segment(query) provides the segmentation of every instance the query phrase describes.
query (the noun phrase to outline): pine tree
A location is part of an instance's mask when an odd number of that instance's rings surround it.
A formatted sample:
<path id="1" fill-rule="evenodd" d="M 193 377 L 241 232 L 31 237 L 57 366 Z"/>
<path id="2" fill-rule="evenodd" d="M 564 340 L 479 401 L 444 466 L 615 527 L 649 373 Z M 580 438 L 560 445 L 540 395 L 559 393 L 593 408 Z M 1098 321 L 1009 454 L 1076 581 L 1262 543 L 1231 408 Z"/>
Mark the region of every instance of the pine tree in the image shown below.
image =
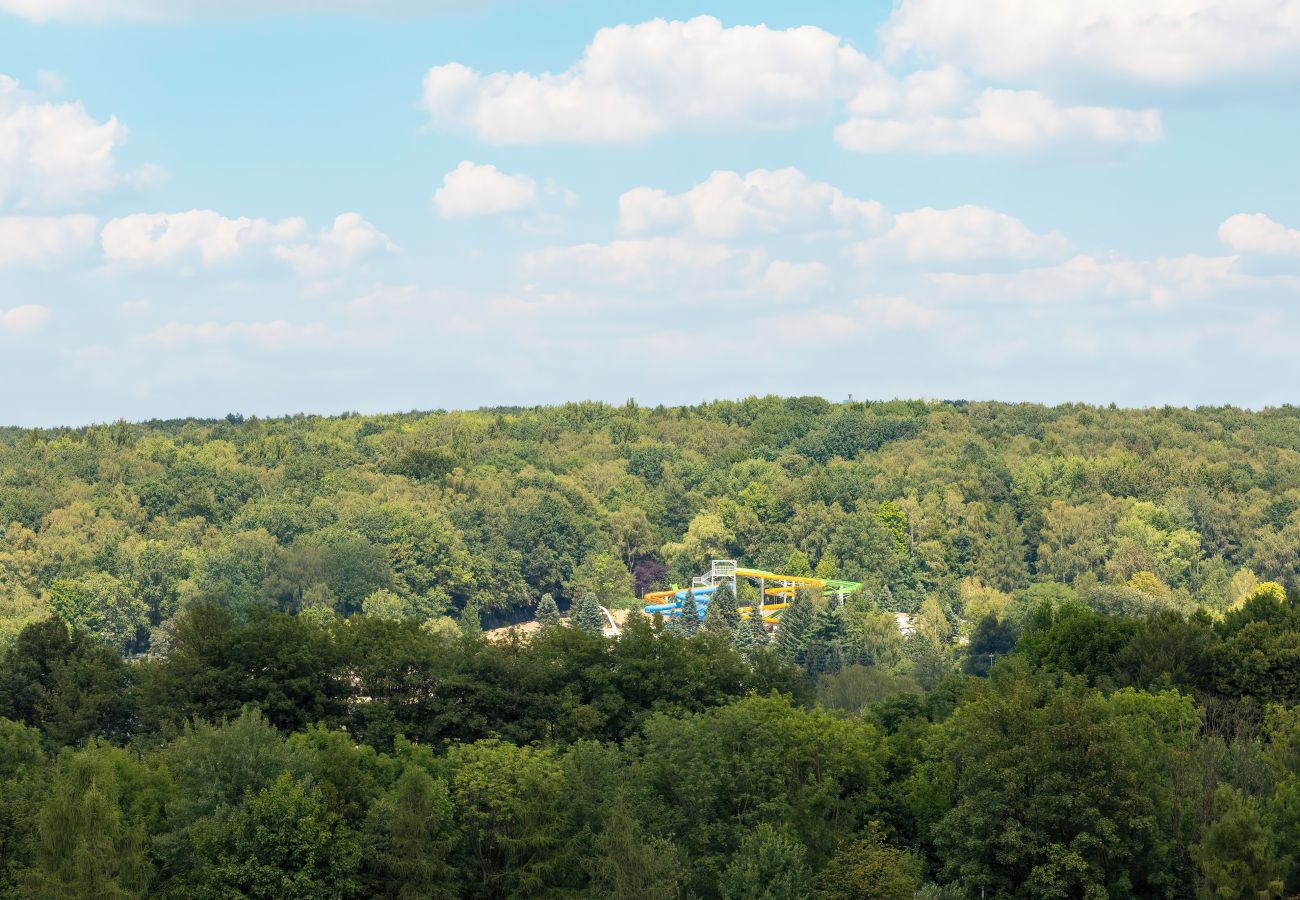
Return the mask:
<path id="1" fill-rule="evenodd" d="M 731 643 L 734 649 L 743 656 L 749 657 L 755 649 L 754 636 L 748 621 L 744 620 L 737 621 L 730 634 Z"/>
<path id="2" fill-rule="evenodd" d="M 694 595 L 693 589 L 687 588 L 679 610 L 678 625 L 680 632 L 688 636 L 696 634 L 699 628 L 699 611 Z"/>
<path id="3" fill-rule="evenodd" d="M 785 660 L 793 664 L 802 665 L 805 660 L 811 626 L 814 613 L 812 602 L 805 590 L 798 590 L 787 607 L 782 612 L 777 629 L 776 644 L 779 655 Z"/>
<path id="4" fill-rule="evenodd" d="M 735 594 L 730 584 L 725 582 L 717 586 L 709 602 L 704 621 L 704 626 L 709 630 L 724 634 L 732 633 L 741 620 L 737 607 Z"/>
<path id="5" fill-rule="evenodd" d="M 544 628 L 556 625 L 560 622 L 560 611 L 551 593 L 544 593 L 536 606 L 535 616 L 540 626 Z"/>
<path id="6" fill-rule="evenodd" d="M 596 596 L 588 591 L 582 595 L 574 605 L 573 610 L 573 616 L 574 624 L 580 629 L 597 635 L 602 634 L 605 626 L 605 619 Z"/>
<path id="7" fill-rule="evenodd" d="M 771 637 L 768 632 L 766 623 L 763 618 L 760 604 L 756 603 L 751 606 L 751 614 L 746 622 L 751 634 L 750 643 L 755 651 L 770 644 Z"/>

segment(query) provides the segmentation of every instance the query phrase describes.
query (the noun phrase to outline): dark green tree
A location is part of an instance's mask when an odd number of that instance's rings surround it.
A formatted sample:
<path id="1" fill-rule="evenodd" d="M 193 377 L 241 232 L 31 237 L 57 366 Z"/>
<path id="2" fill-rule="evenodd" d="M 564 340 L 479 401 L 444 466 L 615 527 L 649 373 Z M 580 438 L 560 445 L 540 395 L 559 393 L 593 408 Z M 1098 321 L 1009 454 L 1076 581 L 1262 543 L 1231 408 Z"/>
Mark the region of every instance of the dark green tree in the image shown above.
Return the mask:
<path id="1" fill-rule="evenodd" d="M 700 626 L 699 611 L 693 589 L 687 588 L 674 624 L 681 633 L 688 636 L 696 634 Z"/>
<path id="2" fill-rule="evenodd" d="M 716 587 L 709 601 L 704 621 L 704 627 L 722 634 L 731 634 L 741 620 L 737 607 L 736 596 L 730 584 L 723 582 Z"/>
<path id="3" fill-rule="evenodd" d="M 76 745 L 97 734 L 113 740 L 124 740 L 130 732 L 135 712 L 134 673 L 117 652 L 81 628 L 69 628 L 63 621 L 53 618 L 26 626 L 0 660 L 0 715 L 42 730 L 52 747 Z"/>
<path id="4" fill-rule="evenodd" d="M 391 788 L 370 809 L 363 835 L 363 875 L 368 896 L 398 898 L 402 900 L 452 898 L 457 896 L 457 873 L 452 861 L 456 840 L 454 812 L 447 785 L 418 766 L 408 765 Z"/>

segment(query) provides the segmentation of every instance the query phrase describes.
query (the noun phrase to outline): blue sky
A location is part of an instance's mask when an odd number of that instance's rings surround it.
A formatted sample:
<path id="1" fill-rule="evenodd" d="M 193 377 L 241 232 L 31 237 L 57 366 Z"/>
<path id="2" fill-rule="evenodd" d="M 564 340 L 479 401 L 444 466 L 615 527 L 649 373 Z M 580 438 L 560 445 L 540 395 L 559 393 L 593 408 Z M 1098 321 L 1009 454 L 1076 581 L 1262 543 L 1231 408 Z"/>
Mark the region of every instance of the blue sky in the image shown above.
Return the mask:
<path id="1" fill-rule="evenodd" d="M 0 422 L 41 426 L 160 416 L 399 410 L 593 399 L 669 403 L 766 393 L 1097 402 L 1268 405 L 1296 401 L 1295 349 L 1300 338 L 1300 0 L 1116 0 L 743 4 L 299 0 L 0 0 Z"/>

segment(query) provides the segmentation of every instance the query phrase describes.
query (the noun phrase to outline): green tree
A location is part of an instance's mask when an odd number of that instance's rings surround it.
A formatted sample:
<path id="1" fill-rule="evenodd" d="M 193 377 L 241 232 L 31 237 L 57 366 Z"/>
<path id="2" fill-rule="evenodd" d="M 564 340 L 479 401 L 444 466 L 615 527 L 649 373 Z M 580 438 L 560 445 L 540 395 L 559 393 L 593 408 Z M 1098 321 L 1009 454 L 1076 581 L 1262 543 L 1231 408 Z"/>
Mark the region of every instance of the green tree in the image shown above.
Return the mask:
<path id="1" fill-rule="evenodd" d="M 559 624 L 561 617 L 558 607 L 551 593 L 544 593 L 538 603 L 535 612 L 536 619 L 541 627 L 550 627 Z"/>
<path id="2" fill-rule="evenodd" d="M 58 579 L 50 587 L 46 598 L 51 611 L 71 627 L 84 627 L 120 651 L 127 651 L 137 646 L 149 623 L 149 610 L 145 602 L 124 583 L 108 573 L 96 572 L 73 579 Z"/>
<path id="3" fill-rule="evenodd" d="M 589 592 L 582 595 L 574 604 L 572 613 L 574 624 L 581 630 L 598 635 L 602 634 L 606 623 L 597 597 Z"/>
<path id="4" fill-rule="evenodd" d="M 400 898 L 453 898 L 457 896 L 457 873 L 452 861 L 456 838 L 454 811 L 447 784 L 415 765 L 408 765 L 390 790 L 374 803 L 366 820 L 362 843 L 367 896 Z"/>
<path id="5" fill-rule="evenodd" d="M 480 637 L 483 633 L 480 613 L 476 603 L 470 601 L 463 607 L 458 616 L 457 623 L 462 633 L 469 637 Z"/>
<path id="6" fill-rule="evenodd" d="M 816 611 L 809 593 L 803 589 L 798 589 L 787 607 L 782 611 L 777 625 L 775 645 L 778 653 L 783 660 L 802 667 L 806 661 L 810 636 Z"/>
<path id="7" fill-rule="evenodd" d="M 805 860 L 806 850 L 800 842 L 763 823 L 743 840 L 732 861 L 723 872 L 719 884 L 719 893 L 723 900 L 811 900 L 815 893 L 813 875 Z"/>
<path id="8" fill-rule="evenodd" d="M 741 621 L 737 606 L 735 593 L 729 583 L 723 582 L 716 587 L 709 601 L 704 621 L 704 628 L 725 634 L 731 634 Z"/>
<path id="9" fill-rule="evenodd" d="M 0 661 L 0 714 L 41 730 L 52 747 L 76 745 L 97 734 L 113 740 L 125 740 L 137 710 L 134 674 L 117 652 L 81 628 L 70 628 L 60 619 L 49 619 L 26 626 Z"/>
<path id="10" fill-rule="evenodd" d="M 191 896 L 221 898 L 236 896 L 271 898 L 338 898 L 354 896 L 358 892 L 357 871 L 361 853 L 356 836 L 344 826 L 339 816 L 325 807 L 316 793 L 285 773 L 268 787 L 249 797 L 227 817 L 215 818 L 196 827 L 194 844 L 199 863 L 195 883 L 188 887 Z"/>
<path id="11" fill-rule="evenodd" d="M 1272 853 L 1271 836 L 1264 823 L 1257 802 L 1241 792 L 1221 784 L 1215 794 L 1215 818 L 1191 852 L 1203 877 L 1202 896 L 1216 900 L 1261 900 L 1281 896 L 1284 888 L 1283 877 L 1285 873 L 1283 861 Z"/>
<path id="12" fill-rule="evenodd" d="M 1156 695 L 1124 690 L 1105 696 L 1086 687 L 1081 679 L 1067 679 L 1060 688 L 1011 672 L 995 673 L 968 690 L 972 693 L 940 727 L 931 748 L 933 755 L 907 782 L 913 808 L 927 828 L 948 878 L 960 880 L 968 892 L 983 890 L 994 896 L 1057 897 L 1130 897 L 1158 895 L 1174 887 L 1169 858 L 1175 844 L 1172 775 L 1176 761 L 1188 754 L 1201 717 L 1190 699 L 1172 692 Z"/>
<path id="13" fill-rule="evenodd" d="M 790 553 L 781 573 L 786 575 L 809 578 L 813 576 L 812 567 L 807 555 L 796 549 Z"/>
<path id="14" fill-rule="evenodd" d="M 679 896 L 687 875 L 680 853 L 673 843 L 661 837 L 646 833 L 623 800 L 613 805 L 602 829 L 593 842 L 590 864 L 591 892 L 593 896 L 613 900 L 668 900 Z"/>
<path id="15" fill-rule="evenodd" d="M 405 617 L 404 603 L 398 595 L 387 589 L 380 589 L 367 596 L 362 603 L 362 613 L 368 617 L 394 621 L 399 621 Z"/>
<path id="16" fill-rule="evenodd" d="M 57 771 L 48 798 L 37 814 L 35 862 L 22 878 L 23 896 L 42 898 L 75 898 L 89 900 L 144 897 L 153 873 L 147 857 L 145 832 L 139 823 L 128 821 L 121 807 L 131 798 L 123 798 L 114 755 L 122 752 L 94 742 L 81 752 L 66 750 L 60 755 Z"/>
<path id="17" fill-rule="evenodd" d="M 699 612 L 693 589 L 687 588 L 676 618 L 674 624 L 682 634 L 689 636 L 696 634 L 700 627 Z"/>
<path id="18" fill-rule="evenodd" d="M 840 848 L 818 875 L 818 896 L 827 900 L 911 900 L 923 883 L 924 866 L 920 858 L 910 852 L 891 847 L 878 831 L 872 830 L 866 836 L 853 841 Z"/>

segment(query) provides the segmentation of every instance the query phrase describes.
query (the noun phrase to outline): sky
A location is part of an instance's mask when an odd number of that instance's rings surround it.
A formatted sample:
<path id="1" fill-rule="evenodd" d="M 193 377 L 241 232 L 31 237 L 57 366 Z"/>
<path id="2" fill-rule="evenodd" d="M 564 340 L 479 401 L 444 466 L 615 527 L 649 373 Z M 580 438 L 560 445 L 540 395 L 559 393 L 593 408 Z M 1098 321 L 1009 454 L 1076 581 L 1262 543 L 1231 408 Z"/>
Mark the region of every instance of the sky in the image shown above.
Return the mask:
<path id="1" fill-rule="evenodd" d="M 1300 399 L 1300 0 L 917 0 L 779 3 L 504 0 L 0 0 L 0 424 L 47 426 L 161 417 L 398 411 L 593 400 L 679 403 L 771 393 L 863 399 L 920 398 L 1266 407 Z"/>

